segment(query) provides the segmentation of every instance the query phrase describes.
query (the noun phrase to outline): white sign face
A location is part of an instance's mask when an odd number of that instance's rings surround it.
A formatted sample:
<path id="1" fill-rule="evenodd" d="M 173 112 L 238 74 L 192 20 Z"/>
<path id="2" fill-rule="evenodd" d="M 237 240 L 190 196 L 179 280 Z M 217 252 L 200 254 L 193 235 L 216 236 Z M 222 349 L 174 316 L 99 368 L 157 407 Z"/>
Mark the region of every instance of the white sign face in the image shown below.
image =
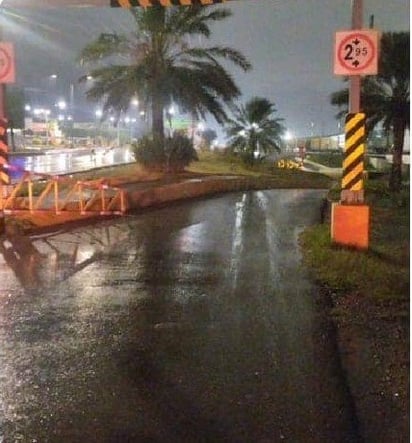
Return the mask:
<path id="1" fill-rule="evenodd" d="M 14 54 L 13 45 L 10 43 L 0 43 L 0 84 L 7 83 L 15 83 L 15 75 Z"/>
<path id="2" fill-rule="evenodd" d="M 376 75 L 378 72 L 378 49 L 379 33 L 375 30 L 368 29 L 362 30 L 340 31 L 335 34 L 334 67 L 334 74 L 347 76 L 356 75 Z"/>

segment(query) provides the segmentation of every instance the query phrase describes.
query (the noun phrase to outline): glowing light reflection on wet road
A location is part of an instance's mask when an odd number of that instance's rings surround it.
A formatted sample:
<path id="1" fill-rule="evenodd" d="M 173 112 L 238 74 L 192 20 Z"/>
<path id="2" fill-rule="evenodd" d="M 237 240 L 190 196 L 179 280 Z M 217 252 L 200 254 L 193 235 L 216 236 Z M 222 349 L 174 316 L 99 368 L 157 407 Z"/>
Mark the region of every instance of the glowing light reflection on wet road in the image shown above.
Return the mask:
<path id="1" fill-rule="evenodd" d="M 303 228 L 319 219 L 319 204 L 324 192 L 289 190 L 231 194 L 204 201 L 191 202 L 74 230 L 30 238 L 3 239 L 0 248 L 0 434 L 5 441 L 72 442 L 156 441 L 161 442 L 356 442 L 356 428 L 337 359 L 333 339 L 327 335 L 328 322 L 316 301 L 318 292 L 301 266 L 297 239 Z"/>

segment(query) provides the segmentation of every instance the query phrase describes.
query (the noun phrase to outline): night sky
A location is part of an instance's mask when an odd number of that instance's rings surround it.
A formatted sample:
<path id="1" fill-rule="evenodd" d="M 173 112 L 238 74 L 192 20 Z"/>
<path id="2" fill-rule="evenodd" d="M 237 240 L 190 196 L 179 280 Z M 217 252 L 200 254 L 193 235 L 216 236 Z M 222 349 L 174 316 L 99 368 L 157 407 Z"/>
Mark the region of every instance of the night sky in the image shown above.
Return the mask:
<path id="1" fill-rule="evenodd" d="M 351 0 L 238 0 L 226 4 L 233 12 L 233 17 L 214 26 L 211 44 L 224 44 L 242 51 L 253 64 L 253 70 L 245 74 L 233 68 L 233 73 L 243 94 L 242 102 L 253 96 L 263 96 L 276 103 L 279 117 L 283 117 L 289 131 L 296 135 L 309 135 L 312 129 L 316 135 L 337 133 L 337 123 L 334 117 L 336 110 L 329 105 L 330 93 L 342 87 L 342 80 L 332 74 L 333 39 L 336 30 L 350 29 L 351 15 Z M 17 85 L 36 90 L 53 92 L 68 99 L 69 83 L 75 83 L 83 71 L 76 66 L 75 59 L 82 47 L 102 32 L 127 30 L 130 19 L 127 11 L 119 8 L 97 8 L 6 9 L 4 15 L 3 40 L 15 43 L 17 63 Z M 409 30 L 410 14 L 408 0 L 364 0 L 364 25 L 368 28 L 370 15 L 374 14 L 374 27 L 382 31 Z M 60 77 L 51 84 L 48 75 L 57 73 Z M 76 94 L 82 94 L 76 84 Z"/>

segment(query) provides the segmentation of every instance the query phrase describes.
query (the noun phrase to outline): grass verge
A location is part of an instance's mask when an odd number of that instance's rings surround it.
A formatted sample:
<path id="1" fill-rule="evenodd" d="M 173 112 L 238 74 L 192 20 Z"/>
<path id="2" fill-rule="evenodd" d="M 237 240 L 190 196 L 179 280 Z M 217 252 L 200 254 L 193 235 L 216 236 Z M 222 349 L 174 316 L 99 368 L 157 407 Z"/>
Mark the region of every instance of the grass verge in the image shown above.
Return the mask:
<path id="1" fill-rule="evenodd" d="M 405 189 L 400 195 L 394 196 L 388 193 L 384 184 L 380 182 L 370 182 L 366 191 L 367 199 L 371 211 L 370 246 L 368 251 L 357 251 L 331 244 L 330 237 L 330 226 L 326 224 L 310 227 L 302 235 L 301 240 L 303 247 L 304 262 L 312 271 L 317 281 L 326 286 L 336 293 L 355 291 L 365 296 L 380 300 L 409 298 L 410 285 L 409 274 L 409 226 L 410 222 L 409 211 L 409 189 Z"/>
<path id="2" fill-rule="evenodd" d="M 301 237 L 304 262 L 320 285 L 320 296 L 332 302 L 328 311 L 337 331 L 337 344 L 350 391 L 353 398 L 362 441 L 381 443 L 407 442 L 409 433 L 409 406 L 410 402 L 409 389 L 409 296 L 410 292 L 409 199 L 409 188 L 394 196 L 388 192 L 386 182 L 367 180 L 366 198 L 371 210 L 370 249 L 363 252 L 332 245 L 330 241 L 330 224 L 314 226 L 306 230 Z"/>
<path id="3" fill-rule="evenodd" d="M 199 152 L 199 161 L 191 163 L 184 173 L 173 174 L 169 174 L 157 172 L 147 172 L 142 167 L 135 163 L 104 168 L 97 169 L 80 173 L 71 174 L 70 177 L 76 180 L 97 180 L 103 178 L 107 178 L 114 182 L 152 181 L 167 178 L 169 182 L 174 176 L 178 181 L 188 175 L 202 176 L 203 175 L 234 175 L 257 178 L 270 179 L 276 187 L 283 188 L 330 188 L 332 182 L 330 178 L 324 175 L 320 174 L 291 169 L 279 169 L 275 167 L 273 162 L 268 162 L 264 161 L 252 166 L 247 166 L 242 163 L 240 159 L 235 156 L 222 153 L 212 152 Z"/>

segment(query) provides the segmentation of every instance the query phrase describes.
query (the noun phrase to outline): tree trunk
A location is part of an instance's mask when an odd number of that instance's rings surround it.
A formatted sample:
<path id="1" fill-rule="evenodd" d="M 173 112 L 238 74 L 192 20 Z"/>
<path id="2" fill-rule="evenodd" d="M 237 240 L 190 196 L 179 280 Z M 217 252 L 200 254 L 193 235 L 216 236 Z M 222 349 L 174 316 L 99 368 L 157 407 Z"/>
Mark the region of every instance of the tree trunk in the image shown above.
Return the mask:
<path id="1" fill-rule="evenodd" d="M 389 185 L 390 190 L 395 192 L 399 192 L 401 187 L 402 177 L 402 161 L 403 149 L 405 130 L 405 123 L 402 119 L 398 118 L 394 120 L 394 128 L 393 126 L 394 136 L 393 161 L 392 165 L 390 178 Z"/>
<path id="2" fill-rule="evenodd" d="M 164 138 L 164 128 L 163 109 L 163 105 L 159 99 L 154 97 L 153 96 L 152 111 L 152 130 L 153 136 L 162 139 Z"/>
<path id="3" fill-rule="evenodd" d="M 16 150 L 15 138 L 14 129 L 12 125 L 10 128 L 10 137 L 12 152 L 15 152 Z"/>

